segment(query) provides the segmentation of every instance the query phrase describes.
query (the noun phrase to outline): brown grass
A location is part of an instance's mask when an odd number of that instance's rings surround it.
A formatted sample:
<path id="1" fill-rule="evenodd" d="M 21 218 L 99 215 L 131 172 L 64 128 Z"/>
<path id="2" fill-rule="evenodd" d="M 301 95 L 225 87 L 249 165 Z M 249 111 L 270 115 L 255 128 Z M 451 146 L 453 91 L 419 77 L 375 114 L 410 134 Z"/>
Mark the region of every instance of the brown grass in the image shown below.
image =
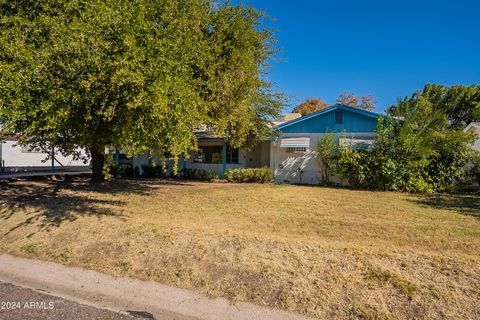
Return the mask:
<path id="1" fill-rule="evenodd" d="M 19 181 L 0 185 L 0 251 L 98 270 L 111 274 L 152 280 L 217 296 L 290 310 L 320 318 L 395 319 L 480 318 L 480 197 L 451 195 L 418 196 L 395 193 L 358 191 L 312 187 L 265 185 L 242 185 L 165 181 L 119 181 L 94 188 L 82 181 L 67 183 Z"/>

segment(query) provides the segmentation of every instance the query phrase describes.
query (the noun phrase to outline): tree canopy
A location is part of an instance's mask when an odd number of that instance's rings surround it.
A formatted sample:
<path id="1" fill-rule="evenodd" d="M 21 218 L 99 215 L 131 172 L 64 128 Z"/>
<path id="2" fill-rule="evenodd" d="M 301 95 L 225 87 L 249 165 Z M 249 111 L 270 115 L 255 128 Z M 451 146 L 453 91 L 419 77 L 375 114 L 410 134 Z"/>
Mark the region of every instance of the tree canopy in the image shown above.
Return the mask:
<path id="1" fill-rule="evenodd" d="M 396 105 L 390 107 L 387 111 L 390 115 L 399 116 L 404 116 L 413 109 L 417 109 L 422 100 L 430 103 L 433 112 L 440 112 L 447 116 L 450 127 L 456 129 L 461 129 L 473 121 L 480 120 L 480 85 L 474 85 L 468 86 L 460 85 L 448 87 L 448 86 L 433 84 L 429 84 L 424 87 L 422 91 L 417 91 L 410 97 L 401 98 Z"/>
<path id="2" fill-rule="evenodd" d="M 349 106 L 354 108 L 358 108 L 364 110 L 371 111 L 375 109 L 376 107 L 377 101 L 374 100 L 373 96 L 369 95 L 359 97 L 352 93 L 348 93 L 344 92 L 343 93 L 342 92 L 336 102 L 342 105 Z"/>
<path id="3" fill-rule="evenodd" d="M 244 145 L 264 137 L 269 133 L 266 123 L 277 115 L 282 105 L 282 97 L 271 90 L 271 85 L 265 79 L 269 59 L 275 54 L 275 42 L 271 31 L 262 27 L 263 13 L 242 5 L 232 5 L 227 1 L 221 3 L 205 0 L 10 0 L 0 2 L 0 116 L 3 133 L 20 133 L 29 144 L 52 144 L 65 153 L 71 153 L 78 147 L 87 149 L 91 153 L 94 179 L 101 180 L 105 147 L 123 148 L 132 156 L 160 148 L 160 155 L 168 153 L 176 157 L 196 148 L 195 128 L 206 126 L 234 146 Z"/>
<path id="4" fill-rule="evenodd" d="M 303 102 L 293 108 L 292 112 L 296 113 L 300 113 L 303 116 L 307 115 L 320 110 L 327 108 L 329 105 L 319 98 L 308 98 Z"/>

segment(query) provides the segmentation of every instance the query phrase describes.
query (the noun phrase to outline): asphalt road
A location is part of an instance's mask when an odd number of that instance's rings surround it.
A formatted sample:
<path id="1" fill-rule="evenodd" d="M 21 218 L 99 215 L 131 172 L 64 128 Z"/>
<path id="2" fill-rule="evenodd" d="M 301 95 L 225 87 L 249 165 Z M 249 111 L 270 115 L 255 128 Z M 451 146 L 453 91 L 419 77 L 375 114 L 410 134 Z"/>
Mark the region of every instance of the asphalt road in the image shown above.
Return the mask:
<path id="1" fill-rule="evenodd" d="M 146 319 L 154 319 L 150 315 L 137 312 L 131 311 L 132 316 L 125 315 L 84 305 L 49 295 L 45 293 L 41 293 L 28 289 L 22 288 L 6 283 L 0 282 L 0 320 L 98 320 L 123 320 Z"/>

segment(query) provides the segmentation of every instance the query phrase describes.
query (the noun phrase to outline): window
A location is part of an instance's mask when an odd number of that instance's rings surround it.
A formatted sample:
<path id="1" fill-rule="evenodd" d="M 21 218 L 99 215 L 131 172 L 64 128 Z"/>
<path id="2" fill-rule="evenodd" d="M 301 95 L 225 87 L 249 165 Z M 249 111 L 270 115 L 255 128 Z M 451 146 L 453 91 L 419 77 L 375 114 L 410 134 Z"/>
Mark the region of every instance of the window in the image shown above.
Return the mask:
<path id="1" fill-rule="evenodd" d="M 307 149 L 306 147 L 290 147 L 286 149 L 286 152 L 289 153 L 304 153 L 308 150 Z"/>
<path id="2" fill-rule="evenodd" d="M 193 157 L 193 161 L 196 163 L 217 164 L 223 163 L 222 156 L 223 146 L 201 146 L 198 150 Z M 237 164 L 239 161 L 239 150 L 231 147 L 227 144 L 226 157 L 227 163 L 232 164 Z"/>
<path id="3" fill-rule="evenodd" d="M 217 164 L 222 163 L 222 146 L 203 146 L 198 149 L 197 153 L 193 156 L 193 161 L 197 163 L 202 163 Z"/>
<path id="4" fill-rule="evenodd" d="M 238 164 L 239 162 L 239 150 L 228 145 L 227 146 L 227 163 L 230 164 Z"/>
<path id="5" fill-rule="evenodd" d="M 341 111 L 335 111 L 335 124 L 342 124 L 343 122 L 343 112 Z"/>
<path id="6" fill-rule="evenodd" d="M 374 144 L 374 138 L 359 139 L 347 138 L 341 138 L 339 141 L 339 145 L 342 147 L 346 148 L 351 146 L 353 149 L 357 150 L 369 148 L 373 146 Z"/>

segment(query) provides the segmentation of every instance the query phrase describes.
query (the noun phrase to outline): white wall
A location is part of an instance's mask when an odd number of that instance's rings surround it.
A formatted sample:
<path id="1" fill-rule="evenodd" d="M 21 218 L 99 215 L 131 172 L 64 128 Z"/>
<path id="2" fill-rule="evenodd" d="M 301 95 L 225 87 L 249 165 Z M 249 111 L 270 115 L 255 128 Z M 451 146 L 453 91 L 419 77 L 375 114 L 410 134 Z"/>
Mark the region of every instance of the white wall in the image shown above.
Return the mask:
<path id="1" fill-rule="evenodd" d="M 1 142 L 1 153 L 0 155 L 4 164 L 6 171 L 26 171 L 44 169 L 50 169 L 51 165 L 51 160 L 44 162 L 47 157 L 47 154 L 43 152 L 29 152 L 24 148 L 17 145 L 17 141 L 9 140 Z M 67 169 L 89 169 L 89 161 L 86 165 L 82 160 L 74 160 L 72 156 L 67 157 L 57 154 L 56 159 Z M 55 163 L 56 170 L 62 168 L 62 166 L 56 162 Z"/>
<path id="2" fill-rule="evenodd" d="M 480 129 L 477 128 L 472 126 L 468 131 L 469 132 L 474 132 L 477 136 L 477 138 L 473 146 L 471 147 L 475 150 L 480 151 Z"/>
<path id="3" fill-rule="evenodd" d="M 310 134 L 306 133 L 292 133 L 279 136 L 279 139 L 271 144 L 270 155 L 271 156 L 270 163 L 275 176 L 275 181 L 279 183 L 306 184 L 320 184 L 322 175 L 320 163 L 317 157 L 316 146 L 318 140 L 324 135 L 321 133 Z M 306 153 L 287 153 L 287 148 L 281 148 L 280 144 L 283 137 L 287 138 L 292 137 L 306 137 L 310 137 L 310 145 Z M 375 133 L 349 133 L 346 138 L 365 139 L 370 139 L 374 137 Z M 330 181 L 339 183 L 338 178 L 332 177 Z M 334 135 L 337 140 L 343 135 L 339 133 Z"/>

